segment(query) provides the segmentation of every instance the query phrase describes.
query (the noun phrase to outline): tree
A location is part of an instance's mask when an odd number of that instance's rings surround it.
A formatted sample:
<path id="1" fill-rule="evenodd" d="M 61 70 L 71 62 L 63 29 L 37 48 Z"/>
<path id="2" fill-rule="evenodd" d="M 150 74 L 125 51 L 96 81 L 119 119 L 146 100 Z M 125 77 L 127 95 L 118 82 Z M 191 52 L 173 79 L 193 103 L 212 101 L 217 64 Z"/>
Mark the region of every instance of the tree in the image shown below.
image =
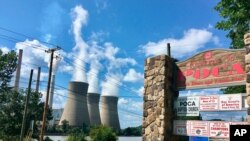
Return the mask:
<path id="1" fill-rule="evenodd" d="M 250 31 L 250 13 L 249 8 L 250 10 L 250 5 L 249 1 L 245 0 L 222 0 L 216 5 L 215 10 L 219 12 L 220 15 L 223 19 L 217 23 L 216 27 L 221 30 L 228 31 L 227 37 L 231 39 L 232 41 L 230 47 L 231 48 L 235 49 L 238 48 L 243 48 L 244 46 L 243 38 L 244 34 Z"/>
<path id="2" fill-rule="evenodd" d="M 5 99 L 6 95 L 6 94 L 10 88 L 8 87 L 8 83 L 10 82 L 14 72 L 15 72 L 17 64 L 17 56 L 15 52 L 14 51 L 8 52 L 10 53 L 4 54 L 0 49 L 0 110 L 1 108 L 1 103 L 3 103 Z"/>
<path id="3" fill-rule="evenodd" d="M 90 136 L 92 141 L 116 141 L 117 139 L 117 137 L 114 131 L 110 128 L 106 126 L 102 125 L 94 127 L 90 130 Z"/>
<path id="4" fill-rule="evenodd" d="M 86 137 L 84 133 L 81 129 L 77 128 L 73 128 L 70 132 L 70 134 L 67 140 L 68 141 L 88 141 L 85 139 Z"/>
<path id="5" fill-rule="evenodd" d="M 20 90 L 19 92 L 11 90 L 10 90 L 6 92 L 6 98 L 4 102 L 5 103 L 1 103 L 0 122 L 0 135 L 5 135 L 4 139 L 5 138 L 9 139 L 7 140 L 13 140 L 6 137 L 12 137 L 19 136 L 20 134 L 23 115 L 23 113 L 25 102 L 25 98 L 27 94 L 27 90 Z M 30 95 L 30 101 L 28 107 L 27 117 L 25 129 L 25 133 L 26 135 L 28 131 L 30 126 L 30 123 L 33 119 L 34 123 L 38 123 L 35 121 L 41 121 L 42 119 L 42 115 L 44 106 L 44 102 L 41 101 L 41 94 L 36 92 L 32 91 Z M 34 124 L 33 133 L 33 137 L 38 138 L 39 134 L 39 129 L 37 124 Z M 48 120 L 52 119 L 52 114 L 50 109 L 47 116 Z"/>
<path id="6" fill-rule="evenodd" d="M 215 10 L 219 12 L 220 15 L 223 19 L 221 21 L 217 22 L 216 27 L 217 28 L 221 30 L 228 31 L 227 37 L 231 39 L 232 41 L 230 47 L 232 49 L 244 48 L 244 43 L 243 38 L 244 34 L 250 31 L 250 3 L 246 0 L 222 0 L 216 5 Z M 245 86 L 232 86 L 222 90 L 225 94 L 236 93 L 246 93 Z"/>
<path id="7" fill-rule="evenodd" d="M 61 128 L 63 132 L 63 133 L 67 133 L 67 132 L 69 129 L 69 122 L 68 121 L 64 119 L 62 122 Z"/>

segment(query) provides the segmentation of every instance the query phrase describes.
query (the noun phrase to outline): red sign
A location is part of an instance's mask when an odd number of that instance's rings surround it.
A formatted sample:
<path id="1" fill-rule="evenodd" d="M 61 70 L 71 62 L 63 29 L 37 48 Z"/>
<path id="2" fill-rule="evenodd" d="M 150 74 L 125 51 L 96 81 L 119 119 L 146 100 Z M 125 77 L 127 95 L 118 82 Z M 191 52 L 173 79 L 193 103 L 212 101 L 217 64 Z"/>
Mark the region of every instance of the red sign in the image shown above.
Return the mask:
<path id="1" fill-rule="evenodd" d="M 179 69 L 177 78 L 177 82 L 178 88 L 183 89 L 191 89 L 200 88 L 217 87 L 224 86 L 237 85 L 244 84 L 246 75 L 245 70 L 245 55 L 244 57 L 245 51 L 243 50 L 211 50 L 198 54 L 191 58 L 183 62 L 177 63 Z"/>
<path id="2" fill-rule="evenodd" d="M 211 122 L 209 123 L 210 137 L 226 138 L 229 138 L 229 126 L 230 126 L 229 122 Z"/>
<path id="3" fill-rule="evenodd" d="M 200 104 L 199 109 L 202 111 L 212 111 L 219 110 L 219 96 L 200 96 Z"/>
<path id="4" fill-rule="evenodd" d="M 190 135 L 193 136 L 205 136 L 205 137 L 209 136 L 208 122 L 202 121 L 194 121 L 190 123 Z"/>

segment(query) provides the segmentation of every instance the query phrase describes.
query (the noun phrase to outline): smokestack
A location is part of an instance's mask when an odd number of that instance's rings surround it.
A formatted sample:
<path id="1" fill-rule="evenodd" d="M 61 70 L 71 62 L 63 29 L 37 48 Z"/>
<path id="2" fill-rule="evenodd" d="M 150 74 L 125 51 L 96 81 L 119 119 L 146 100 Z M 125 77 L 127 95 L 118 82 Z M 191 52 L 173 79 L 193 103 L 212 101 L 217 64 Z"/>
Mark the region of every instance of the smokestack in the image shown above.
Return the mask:
<path id="1" fill-rule="evenodd" d="M 100 102 L 101 106 L 100 107 L 101 121 L 103 125 L 107 125 L 107 126 L 111 127 L 116 130 L 120 130 L 120 126 L 118 114 L 117 105 L 118 101 L 118 97 L 114 96 L 101 96 Z"/>
<path id="2" fill-rule="evenodd" d="M 23 50 L 21 49 L 19 49 L 18 62 L 17 67 L 15 80 L 14 89 L 17 90 L 19 89 L 20 73 L 21 69 L 22 59 Z"/>
<path id="3" fill-rule="evenodd" d="M 77 126 L 79 127 L 83 125 L 83 123 L 87 124 L 88 126 L 90 123 L 89 116 L 87 106 L 87 99 L 88 83 L 82 82 L 71 81 L 69 84 L 69 92 L 68 99 L 65 106 L 59 125 L 62 125 L 62 121 L 65 120 L 67 120 L 71 126 Z"/>
<path id="4" fill-rule="evenodd" d="M 50 87 L 49 100 L 49 105 L 51 109 L 53 105 L 53 98 L 54 92 L 55 78 L 55 74 L 53 74 L 52 77 L 51 86 Z"/>
<path id="5" fill-rule="evenodd" d="M 99 125 L 101 124 L 100 113 L 99 106 L 100 94 L 94 93 L 88 93 L 87 99 L 88 103 L 88 108 L 90 123 L 90 125 Z"/>

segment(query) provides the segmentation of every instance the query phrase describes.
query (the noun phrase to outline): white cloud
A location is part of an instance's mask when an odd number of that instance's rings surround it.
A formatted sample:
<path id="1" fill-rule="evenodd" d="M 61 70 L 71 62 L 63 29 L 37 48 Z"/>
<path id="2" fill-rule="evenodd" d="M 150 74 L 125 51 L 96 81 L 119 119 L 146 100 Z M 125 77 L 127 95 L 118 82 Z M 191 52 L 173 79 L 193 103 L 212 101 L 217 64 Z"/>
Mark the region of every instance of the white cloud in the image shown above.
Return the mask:
<path id="1" fill-rule="evenodd" d="M 40 66 L 43 67 L 48 65 L 46 64 L 49 63 L 45 60 L 49 60 L 49 53 L 48 55 L 45 51 L 45 49 L 48 49 L 48 47 L 40 43 L 39 41 L 35 40 L 29 41 L 31 40 L 26 40 L 23 42 L 18 42 L 15 47 L 17 52 L 19 52 L 19 48 L 23 50 L 22 62 L 21 71 L 21 78 L 26 78 L 26 80 L 29 76 L 31 68 L 32 69 L 37 69 L 39 65 Z M 47 72 L 46 73 L 42 67 L 41 75 L 41 80 L 43 80 L 48 75 Z M 34 71 L 34 75 L 33 77 L 34 79 L 37 74 L 37 71 Z"/>
<path id="2" fill-rule="evenodd" d="M 138 95 L 142 97 L 144 93 L 144 86 L 143 86 L 139 88 L 136 92 Z"/>
<path id="3" fill-rule="evenodd" d="M 63 108 L 66 103 L 67 100 L 68 90 L 64 89 L 55 89 L 54 93 L 53 102 L 53 109 L 56 109 Z"/>
<path id="4" fill-rule="evenodd" d="M 121 124 L 121 128 L 131 127 L 135 127 L 141 125 L 142 121 L 143 101 L 136 101 L 130 98 L 129 99 L 121 98 L 120 98 L 118 102 L 119 110 L 118 108 L 119 116 L 120 121 L 123 121 L 119 124 Z"/>
<path id="5" fill-rule="evenodd" d="M 125 76 L 124 77 L 124 81 L 131 82 L 137 82 L 142 81 L 144 77 L 142 73 L 137 72 L 133 69 L 129 69 L 129 70 Z"/>
<path id="6" fill-rule="evenodd" d="M 9 48 L 5 47 L 0 47 L 0 48 L 3 53 L 3 54 L 7 54 L 10 50 Z"/>
<path id="7" fill-rule="evenodd" d="M 180 91 L 180 96 L 186 96 L 201 95 L 216 95 L 221 94 L 221 93 L 220 89 L 222 88 L 212 88 L 208 89 L 196 90 L 192 90 Z"/>
<path id="8" fill-rule="evenodd" d="M 171 43 L 171 51 L 174 57 L 176 58 L 180 58 L 188 54 L 197 52 L 199 49 L 204 47 L 207 43 L 216 41 L 215 42 L 215 44 L 219 44 L 218 43 L 216 38 L 214 38 L 213 33 L 209 31 L 206 29 L 196 29 L 192 28 L 184 32 L 184 34 L 182 38 L 178 39 L 173 38 L 169 38 L 163 39 L 157 42 L 149 42 L 146 44 L 142 46 L 142 50 L 145 52 L 146 56 L 155 55 L 166 54 L 167 52 L 167 46 L 166 48 L 167 43 Z"/>
<path id="9" fill-rule="evenodd" d="M 128 100 L 127 100 L 124 98 L 119 98 L 118 103 L 118 105 L 127 104 L 128 104 Z"/>

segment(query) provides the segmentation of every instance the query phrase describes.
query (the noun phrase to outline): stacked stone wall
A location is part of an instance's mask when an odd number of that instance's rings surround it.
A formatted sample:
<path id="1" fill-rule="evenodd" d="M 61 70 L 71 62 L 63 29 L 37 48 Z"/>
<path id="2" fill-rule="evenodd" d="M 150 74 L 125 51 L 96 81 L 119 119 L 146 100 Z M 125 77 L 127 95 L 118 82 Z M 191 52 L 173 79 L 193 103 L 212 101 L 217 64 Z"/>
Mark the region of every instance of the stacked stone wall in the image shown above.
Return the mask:
<path id="1" fill-rule="evenodd" d="M 173 94 L 174 96 L 173 87 L 173 62 L 170 57 L 165 55 L 155 57 L 146 59 L 145 61 L 144 88 L 144 99 L 143 124 L 142 122 L 143 130 L 143 141 L 168 141 L 173 140 L 172 138 L 173 116 L 174 118 L 173 107 Z"/>
<path id="2" fill-rule="evenodd" d="M 244 35 L 244 41 L 246 50 L 245 61 L 245 65 L 246 63 L 245 69 L 247 74 L 246 85 L 247 101 L 248 105 L 250 106 L 250 33 L 248 33 Z M 250 108 L 249 106 L 247 111 L 248 115 L 247 120 L 249 124 L 250 122 Z"/>

